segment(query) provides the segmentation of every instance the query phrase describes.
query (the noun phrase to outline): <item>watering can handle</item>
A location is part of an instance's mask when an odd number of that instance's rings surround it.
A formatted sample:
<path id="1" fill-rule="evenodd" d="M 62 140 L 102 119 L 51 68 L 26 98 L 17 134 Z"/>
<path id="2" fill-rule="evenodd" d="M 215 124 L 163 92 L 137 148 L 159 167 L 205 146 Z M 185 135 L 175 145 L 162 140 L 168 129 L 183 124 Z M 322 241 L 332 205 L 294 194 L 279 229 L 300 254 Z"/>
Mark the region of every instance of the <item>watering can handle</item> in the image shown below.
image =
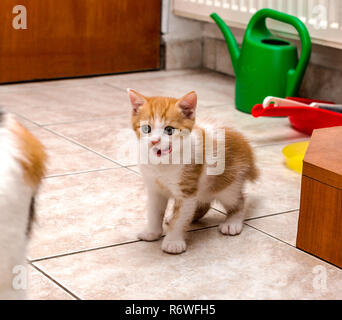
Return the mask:
<path id="1" fill-rule="evenodd" d="M 306 67 L 311 55 L 311 41 L 309 33 L 306 27 L 302 21 L 296 17 L 291 15 L 274 10 L 265 8 L 267 9 L 262 9 L 255 13 L 251 20 L 249 24 L 249 28 L 250 32 L 253 32 L 254 27 L 264 28 L 271 34 L 268 30 L 265 22 L 266 18 L 270 18 L 276 20 L 292 25 L 297 31 L 299 35 L 301 43 L 301 55 L 299 60 L 295 69 L 288 70 L 287 81 L 286 96 L 291 96 L 296 95 L 305 72 Z"/>

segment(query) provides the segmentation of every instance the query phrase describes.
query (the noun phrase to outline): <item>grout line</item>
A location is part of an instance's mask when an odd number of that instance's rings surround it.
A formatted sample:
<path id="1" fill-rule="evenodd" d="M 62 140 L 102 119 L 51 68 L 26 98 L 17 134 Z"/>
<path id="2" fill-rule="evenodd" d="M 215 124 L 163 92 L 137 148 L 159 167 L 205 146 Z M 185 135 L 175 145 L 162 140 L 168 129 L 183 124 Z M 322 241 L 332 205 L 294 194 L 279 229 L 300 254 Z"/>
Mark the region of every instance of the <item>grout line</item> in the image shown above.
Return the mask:
<path id="1" fill-rule="evenodd" d="M 108 82 L 104 82 L 103 85 L 113 88 L 117 89 L 123 92 L 126 92 L 126 89 L 124 89 L 116 85 L 112 84 Z"/>
<path id="2" fill-rule="evenodd" d="M 213 225 L 204 227 L 201 227 L 197 229 L 188 230 L 187 232 L 195 232 L 204 230 L 217 228 L 219 225 L 217 224 Z"/>
<path id="3" fill-rule="evenodd" d="M 59 254 L 44 257 L 30 260 L 32 263 L 43 261 L 55 258 L 59 258 L 67 256 L 73 255 L 100 250 L 115 247 L 130 244 L 140 242 L 142 242 L 142 240 L 130 240 L 132 241 L 122 242 L 110 245 L 102 246 L 86 249 Z"/>
<path id="4" fill-rule="evenodd" d="M 65 77 L 48 79 L 30 80 L 14 82 L 4 83 L 0 85 L 0 88 L 7 86 L 6 90 L 0 91 L 0 93 L 12 92 L 16 93 L 19 90 L 23 91 L 35 89 L 41 89 L 41 86 L 44 86 L 44 88 L 58 89 L 59 88 L 67 88 L 71 87 L 74 88 L 81 87 L 98 84 L 102 84 L 100 78 L 105 76 L 116 75 L 114 74 L 106 74 L 104 75 L 93 75 L 70 77 Z M 82 81 L 82 83 L 73 83 L 76 81 Z M 23 86 L 21 87 L 14 87 L 16 86 Z M 60 83 L 64 81 L 66 83 Z M 9 91 L 8 89 L 13 89 Z"/>
<path id="5" fill-rule="evenodd" d="M 146 72 L 158 73 L 159 72 L 168 72 L 167 70 L 157 69 L 147 69 L 145 70 L 140 70 L 128 72 L 113 73 L 72 77 L 67 77 L 48 79 L 23 81 L 8 83 L 1 84 L 0 88 L 3 87 L 8 86 L 5 91 L 0 90 L 0 94 L 5 93 L 10 89 L 10 93 L 15 93 L 19 90 L 24 90 L 40 89 L 39 84 L 43 84 L 49 83 L 48 88 L 68 88 L 70 87 L 75 88 L 94 85 L 109 85 L 118 89 L 125 91 L 125 89 L 116 86 L 109 83 L 108 77 L 123 76 L 134 74 L 143 74 Z M 183 73 L 176 74 L 168 77 L 174 77 L 186 76 L 195 74 L 208 73 L 213 73 L 216 72 L 208 69 L 195 68 L 194 69 L 186 68 L 188 69 L 182 69 Z M 148 76 L 139 78 L 139 80 L 159 79 L 168 78 L 164 76 L 157 76 L 152 78 Z M 71 84 L 75 80 L 81 81 L 84 80 L 84 83 Z M 61 82 L 63 81 L 67 82 L 64 84 L 52 84 L 52 82 Z M 18 85 L 26 85 L 24 87 L 14 87 Z"/>
<path id="6" fill-rule="evenodd" d="M 87 119 L 77 120 L 61 122 L 51 123 L 44 123 L 39 125 L 44 128 L 50 126 L 56 126 L 61 125 L 72 124 L 86 122 L 91 122 L 101 120 L 105 120 L 109 118 L 111 116 L 109 115 L 105 116 L 107 117 L 96 117 Z"/>
<path id="7" fill-rule="evenodd" d="M 304 138 L 300 138 L 291 140 L 286 140 L 273 143 L 268 144 L 254 145 L 253 146 L 253 141 L 250 141 L 251 144 L 253 148 L 256 148 L 267 147 L 280 145 L 294 143 L 308 141 L 310 141 L 310 137 L 302 137 Z"/>
<path id="8" fill-rule="evenodd" d="M 62 289 L 64 291 L 70 295 L 77 300 L 82 300 L 78 296 L 64 286 L 58 282 L 53 278 L 37 266 L 30 262 L 28 263 L 35 269 L 46 277 L 56 285 Z"/>
<path id="9" fill-rule="evenodd" d="M 103 120 L 105 120 L 112 117 L 111 113 L 106 116 L 102 116 L 90 118 L 87 118 L 79 120 L 64 121 L 60 122 L 44 123 L 39 123 L 32 120 L 18 113 L 13 111 L 7 110 L 5 106 L 0 105 L 0 108 L 2 108 L 7 111 L 6 112 L 11 113 L 15 115 L 19 118 L 21 118 L 41 128 L 45 128 L 46 127 L 64 125 L 69 124 L 73 124 L 85 122 L 93 122 Z M 31 106 L 31 108 L 39 107 L 41 106 Z M 114 117 L 114 112 L 113 115 Z"/>
<path id="10" fill-rule="evenodd" d="M 112 162 L 121 167 L 123 167 L 125 166 L 121 164 L 102 154 L 80 143 L 75 140 L 74 140 L 59 133 L 51 129 L 45 127 L 39 126 L 45 130 L 70 142 L 81 147 L 86 150 L 91 152 L 103 158 Z"/>
<path id="11" fill-rule="evenodd" d="M 151 78 L 152 77 L 140 78 L 138 80 L 138 81 L 155 80 L 166 79 L 171 78 L 175 78 L 189 76 L 199 74 L 206 74 L 215 73 L 215 71 L 205 70 L 197 68 L 195 69 L 183 69 L 185 70 L 189 70 L 189 72 L 186 72 L 182 74 L 181 73 L 176 75 L 166 76 L 159 76 Z M 110 82 L 108 82 L 104 81 L 103 84 L 105 84 L 111 87 L 122 90 L 122 91 L 126 91 L 126 88 L 123 88 L 113 84 Z M 160 70 L 163 71 L 165 70 Z"/>
<path id="12" fill-rule="evenodd" d="M 29 263 L 45 275 L 59 286 L 80 300 L 79 298 L 48 275 L 33 264 L 33 263 L 48 260 L 50 259 L 63 257 L 77 254 L 100 250 L 104 249 L 117 247 L 131 244 L 140 242 L 144 242 L 141 240 L 133 240 L 116 244 L 98 247 L 82 250 L 77 251 L 63 254 L 30 260 L 29 259 Z M 315 258 L 336 268 L 341 269 L 341 268 L 307 252 L 306 252 L 287 242 L 278 238 L 244 222 L 244 224 L 253 229 L 264 234 L 265 235 L 277 241 L 279 241 L 286 245 L 298 250 L 311 257 Z M 218 224 L 213 225 L 190 230 L 186 231 L 189 232 L 187 233 L 200 231 L 217 228 Z M 164 234 L 161 238 L 165 237 Z"/>
<path id="13" fill-rule="evenodd" d="M 32 263 L 48 260 L 56 258 L 66 257 L 67 256 L 79 254 L 89 252 L 105 249 L 117 247 L 136 243 L 140 242 L 144 242 L 142 240 L 138 239 L 124 242 L 122 242 L 110 245 L 96 247 L 87 249 L 81 250 L 65 253 L 39 258 L 29 260 L 31 264 Z M 192 229 L 185 232 L 193 232 L 217 227 L 219 225 L 216 225 L 218 224 L 214 225 Z M 162 238 L 166 235 L 164 235 L 160 238 Z"/>
<path id="14" fill-rule="evenodd" d="M 36 125 L 37 127 L 41 127 L 41 125 L 32 120 L 28 119 L 28 118 L 16 112 L 10 111 L 6 111 L 9 113 L 13 114 L 19 118 L 21 118 L 31 123 L 32 124 Z"/>
<path id="15" fill-rule="evenodd" d="M 136 168 L 139 164 L 137 162 L 136 164 L 132 164 L 124 166 L 127 168 L 131 168 L 136 166 Z"/>
<path id="16" fill-rule="evenodd" d="M 270 237 L 287 245 L 293 248 L 297 249 L 296 247 L 289 243 L 274 236 L 253 226 L 249 225 L 249 224 L 244 222 L 245 225 L 247 225 L 253 229 L 258 231 Z"/>
<path id="17" fill-rule="evenodd" d="M 227 216 L 227 214 L 222 211 L 219 210 L 213 207 L 211 207 L 209 208 L 225 216 Z"/>
<path id="18" fill-rule="evenodd" d="M 226 102 L 224 103 L 218 103 L 216 104 L 202 105 L 200 102 L 198 106 L 200 108 L 208 108 L 221 107 L 225 106 L 229 107 L 233 105 L 231 104 Z M 202 121 L 200 118 L 199 121 Z M 205 118 L 204 120 L 206 120 Z"/>
<path id="19" fill-rule="evenodd" d="M 125 168 L 131 172 L 139 176 L 140 178 L 141 176 L 140 172 L 138 172 L 132 169 L 131 167 L 127 166 L 125 167 L 123 168 Z"/>
<path id="20" fill-rule="evenodd" d="M 102 79 L 106 77 L 122 75 L 132 73 L 138 72 L 140 71 L 135 71 L 127 73 L 114 73 L 93 75 L 70 77 L 57 78 L 37 80 L 19 81 L 20 82 L 5 83 L 0 85 L 0 89 L 2 87 L 9 86 L 4 90 L 0 90 L 0 93 L 0 94 L 9 92 L 10 93 L 16 93 L 19 91 L 26 91 L 36 89 L 41 89 L 40 83 L 45 88 L 51 89 L 77 88 L 88 86 L 101 85 L 105 84 L 106 79 Z M 140 70 L 141 74 L 145 71 L 159 71 L 155 69 L 150 69 L 148 70 Z M 72 83 L 76 80 L 77 81 L 84 81 L 81 83 Z M 14 87 L 19 85 L 25 85 L 22 87 Z M 61 84 L 62 80 L 66 83 Z M 51 83 L 56 81 L 56 84 Z"/>
<path id="21" fill-rule="evenodd" d="M 26 91 L 31 91 L 35 89 L 39 90 L 40 89 L 43 87 L 41 86 L 38 85 L 39 82 L 42 83 L 44 88 L 42 89 L 46 89 L 46 88 L 50 89 L 62 88 L 60 89 L 66 88 L 73 87 L 71 88 L 84 87 L 80 84 L 75 84 L 69 85 L 71 84 L 66 84 L 60 85 L 62 84 L 56 85 L 52 84 L 47 86 L 44 86 L 44 81 L 26 81 L 28 82 L 17 83 L 1 84 L 0 87 L 0 94 L 6 93 L 17 94 L 18 92 L 22 92 L 26 93 Z M 6 88 L 6 91 L 1 89 L 2 86 L 8 86 L 10 87 Z M 25 87 L 13 87 L 16 85 L 25 85 Z M 12 89 L 10 86 L 13 86 Z M 31 85 L 31 83 L 33 84 L 35 85 Z M 54 81 L 56 80 L 51 80 Z"/>
<path id="22" fill-rule="evenodd" d="M 70 176 L 82 174 L 96 172 L 107 171 L 117 169 L 122 169 L 126 167 L 116 166 L 118 167 L 105 168 L 95 169 L 91 169 L 83 171 L 78 171 L 67 173 L 51 175 L 49 175 L 43 178 L 44 179 L 56 178 L 59 177 Z"/>
<path id="23" fill-rule="evenodd" d="M 255 217 L 253 217 L 246 219 L 244 220 L 246 221 L 251 221 L 259 219 L 264 218 L 280 215 L 288 213 L 295 212 L 299 210 L 299 208 L 297 209 L 293 209 L 285 211 L 272 214 Z"/>
<path id="24" fill-rule="evenodd" d="M 35 259 L 31 260 L 30 262 L 34 267 L 33 263 L 47 260 L 55 258 L 63 257 L 77 254 L 82 253 L 105 249 L 110 248 L 127 245 L 139 242 L 144 242 L 141 240 L 134 240 L 130 241 L 104 246 L 77 251 L 58 255 Z M 260 232 L 269 237 L 277 241 L 279 241 L 286 245 L 303 252 L 305 254 L 310 256 L 339 269 L 341 268 L 322 259 L 304 251 L 289 243 L 274 236 L 246 223 L 246 221 L 253 220 L 254 218 L 247 220 L 245 220 L 244 224 L 253 229 Z M 207 226 L 194 229 L 186 231 L 189 232 L 187 233 L 200 231 L 217 228 L 219 224 L 214 224 L 216 225 Z M 60 286 L 65 290 L 68 291 L 67 289 L 60 285 L 60 284 L 40 270 L 40 271 L 53 281 Z M 290 210 L 288 211 L 282 213 L 284 213 L 293 212 L 297 210 Z M 223 214 L 223 213 L 216 209 L 212 208 L 213 209 Z M 280 213 L 272 215 L 277 215 L 282 214 Z M 166 236 L 163 234 L 162 238 Z M 255 219 L 261 218 L 260 216 Z"/>
<path id="25" fill-rule="evenodd" d="M 48 128 L 29 119 L 14 112 L 12 112 L 12 113 L 21 118 L 35 125 L 40 128 L 49 132 L 52 134 L 57 136 L 73 144 L 78 146 L 103 158 L 115 164 L 120 168 L 125 168 L 137 174 L 135 171 L 130 169 L 130 167 L 136 166 L 139 164 L 125 165 L 120 163 L 94 150 L 82 144 L 71 138 L 65 136 L 57 132 L 52 129 Z M 97 169 L 93 170 L 70 173 L 58 175 L 54 175 L 46 177 L 44 178 L 59 177 L 57 176 L 68 175 L 79 174 L 88 172 L 104 170 L 116 169 L 114 166 L 113 168 Z M 98 119 L 94 119 L 95 122 Z"/>
<path id="26" fill-rule="evenodd" d="M 202 108 L 210 108 L 226 106 L 230 105 L 230 104 L 226 102 L 224 103 L 219 103 L 215 104 L 203 105 L 200 103 L 199 102 L 199 107 Z M 109 86 L 120 90 L 126 92 L 126 89 L 124 89 L 120 87 L 110 83 L 104 83 L 104 84 Z M 162 79 L 165 77 L 160 77 L 158 78 L 152 78 L 155 79 Z"/>
<path id="27" fill-rule="evenodd" d="M 299 251 L 300 251 L 306 255 L 311 257 L 312 258 L 319 260 L 329 265 L 337 268 L 341 270 L 342 270 L 342 268 L 327 261 L 319 257 L 309 253 L 289 243 L 274 236 L 259 229 L 255 227 L 248 224 L 249 223 L 244 223 L 253 229 L 260 232 L 273 239 L 281 242 L 284 244 L 289 246 Z"/>
<path id="28" fill-rule="evenodd" d="M 299 210 L 299 208 L 297 209 L 292 209 L 285 211 L 283 211 L 271 214 L 260 216 L 248 218 L 243 221 L 249 221 L 258 219 L 265 218 L 278 215 L 284 214 L 297 211 Z M 213 209 L 225 215 L 227 214 L 222 211 L 213 207 L 210 208 Z"/>

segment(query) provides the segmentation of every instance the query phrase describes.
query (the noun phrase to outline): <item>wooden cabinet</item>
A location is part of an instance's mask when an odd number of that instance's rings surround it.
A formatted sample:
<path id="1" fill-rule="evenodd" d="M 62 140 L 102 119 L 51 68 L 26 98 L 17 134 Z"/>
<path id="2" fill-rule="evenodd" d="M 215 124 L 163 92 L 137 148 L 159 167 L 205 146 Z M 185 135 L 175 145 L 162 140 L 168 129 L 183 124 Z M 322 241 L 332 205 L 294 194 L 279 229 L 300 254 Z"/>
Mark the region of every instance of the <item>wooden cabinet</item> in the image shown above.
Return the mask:
<path id="1" fill-rule="evenodd" d="M 114 73 L 158 68 L 160 59 L 160 34 L 161 0 L 31 0 L 0 0 L 0 82 L 10 82 L 37 79 L 43 79 Z M 20 12 L 13 10 L 19 3 L 26 8 L 27 18 L 27 29 L 16 29 L 13 25 L 13 21 Z"/>
<path id="2" fill-rule="evenodd" d="M 342 268 L 342 127 L 335 127 L 325 129 L 315 130 L 311 138 L 310 144 L 304 159 L 301 193 L 300 213 L 299 216 L 297 240 L 297 247 L 338 266 Z"/>

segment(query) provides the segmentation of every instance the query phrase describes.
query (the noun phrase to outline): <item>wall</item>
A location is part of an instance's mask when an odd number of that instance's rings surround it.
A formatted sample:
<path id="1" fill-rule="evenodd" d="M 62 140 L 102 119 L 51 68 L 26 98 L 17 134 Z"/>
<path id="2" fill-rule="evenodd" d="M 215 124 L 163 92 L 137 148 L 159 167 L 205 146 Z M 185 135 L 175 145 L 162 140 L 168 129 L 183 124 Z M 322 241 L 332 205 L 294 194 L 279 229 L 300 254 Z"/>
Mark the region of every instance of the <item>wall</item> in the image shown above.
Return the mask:
<path id="1" fill-rule="evenodd" d="M 202 22 L 175 16 L 171 11 L 171 0 L 163 0 L 162 7 L 162 43 L 164 47 L 165 62 L 164 62 L 166 70 L 167 69 L 198 68 L 202 66 Z"/>

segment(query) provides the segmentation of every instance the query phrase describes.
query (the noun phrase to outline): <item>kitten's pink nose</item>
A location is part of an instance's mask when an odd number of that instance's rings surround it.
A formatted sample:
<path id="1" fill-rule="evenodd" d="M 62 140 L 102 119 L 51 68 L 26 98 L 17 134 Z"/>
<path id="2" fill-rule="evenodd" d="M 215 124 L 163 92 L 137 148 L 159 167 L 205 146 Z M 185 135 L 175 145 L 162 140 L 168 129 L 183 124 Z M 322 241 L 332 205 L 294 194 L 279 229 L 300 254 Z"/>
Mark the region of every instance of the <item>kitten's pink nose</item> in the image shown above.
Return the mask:
<path id="1" fill-rule="evenodd" d="M 160 141 L 160 139 L 156 140 L 153 140 L 151 141 L 152 145 L 155 145 L 159 143 Z"/>

